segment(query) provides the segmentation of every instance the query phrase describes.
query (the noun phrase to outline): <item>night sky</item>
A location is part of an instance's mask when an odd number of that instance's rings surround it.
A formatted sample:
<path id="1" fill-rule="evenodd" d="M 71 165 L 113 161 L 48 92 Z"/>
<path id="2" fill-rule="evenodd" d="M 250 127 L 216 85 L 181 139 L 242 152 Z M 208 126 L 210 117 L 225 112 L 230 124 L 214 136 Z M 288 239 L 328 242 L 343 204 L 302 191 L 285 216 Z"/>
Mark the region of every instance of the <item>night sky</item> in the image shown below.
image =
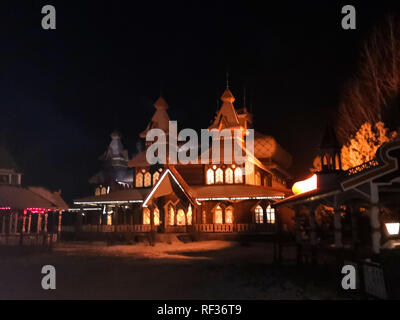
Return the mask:
<path id="1" fill-rule="evenodd" d="M 153 103 L 162 92 L 170 107 L 169 112 L 171 119 L 177 120 L 180 128 L 207 128 L 216 113 L 217 101 L 225 88 L 226 72 L 230 74 L 230 87 L 236 98 L 235 107 L 243 107 L 243 88 L 247 91 L 247 107 L 254 113 L 256 130 L 273 136 L 294 156 L 293 175 L 301 177 L 311 165 L 321 138 L 321 134 L 331 110 L 336 110 L 344 82 L 354 74 L 361 43 L 372 26 L 382 20 L 385 14 L 399 12 L 398 8 L 380 1 L 363 2 L 315 1 L 288 1 L 252 3 L 248 1 L 208 3 L 201 1 L 190 2 L 154 1 L 2 1 L 0 5 L 0 104 L 1 112 L 0 141 L 13 155 L 23 175 L 23 183 L 27 185 L 39 185 L 55 190 L 61 188 L 67 201 L 93 192 L 86 180 L 100 169 L 98 158 L 108 147 L 111 132 L 116 129 L 122 132 L 124 145 L 129 151 L 130 156 L 137 152 L 136 144 L 139 132 L 143 130 L 154 112 Z M 357 30 L 346 31 L 341 28 L 341 7 L 346 4 L 354 4 L 357 10 Z M 53 4 L 57 11 L 57 29 L 48 31 L 41 29 L 41 7 L 46 4 Z"/>

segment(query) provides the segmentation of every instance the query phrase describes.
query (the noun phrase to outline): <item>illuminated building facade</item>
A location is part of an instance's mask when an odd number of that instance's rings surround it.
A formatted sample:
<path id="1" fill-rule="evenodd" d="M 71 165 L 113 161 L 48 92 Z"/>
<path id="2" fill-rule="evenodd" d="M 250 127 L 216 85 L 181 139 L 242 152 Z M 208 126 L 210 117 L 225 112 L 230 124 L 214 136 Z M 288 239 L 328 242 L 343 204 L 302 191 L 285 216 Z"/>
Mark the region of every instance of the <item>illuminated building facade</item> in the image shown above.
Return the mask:
<path id="1" fill-rule="evenodd" d="M 244 163 L 237 163 L 234 159 L 224 160 L 224 137 L 220 137 L 220 163 L 203 164 L 199 161 L 195 164 L 171 164 L 169 160 L 164 164 L 150 165 L 146 157 L 147 150 L 152 144 L 146 141 L 146 150 L 139 153 L 126 163 L 130 170 L 132 182 L 127 178 L 116 189 L 93 196 L 75 200 L 75 204 L 81 207 L 82 212 L 91 208 L 91 218 L 87 217 L 81 228 L 88 230 L 112 230 L 145 231 L 156 230 L 160 232 L 239 232 L 272 231 L 276 222 L 274 203 L 292 193 L 287 187 L 287 182 L 290 177 L 287 171 L 291 165 L 292 157 L 271 137 L 255 131 L 254 138 L 254 156 L 247 158 Z M 240 130 L 244 133 L 237 142 L 244 149 L 247 130 L 253 128 L 252 114 L 245 108 L 239 109 L 234 108 L 235 98 L 227 86 L 221 98 L 222 104 L 208 130 Z M 150 122 L 140 136 L 144 140 L 150 129 L 160 129 L 169 136 L 169 125 L 168 104 L 161 96 L 155 103 L 155 112 Z"/>

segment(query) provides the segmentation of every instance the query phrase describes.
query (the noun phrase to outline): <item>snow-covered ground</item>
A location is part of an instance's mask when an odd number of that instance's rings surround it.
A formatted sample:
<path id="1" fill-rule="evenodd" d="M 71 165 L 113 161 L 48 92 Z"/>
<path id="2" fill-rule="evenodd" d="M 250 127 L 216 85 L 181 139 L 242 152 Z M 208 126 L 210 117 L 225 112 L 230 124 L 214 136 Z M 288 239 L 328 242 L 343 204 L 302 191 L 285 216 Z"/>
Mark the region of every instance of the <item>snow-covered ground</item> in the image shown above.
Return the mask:
<path id="1" fill-rule="evenodd" d="M 284 267 L 273 266 L 273 248 L 271 243 L 255 243 L 245 244 L 223 241 L 210 241 L 183 243 L 177 241 L 170 244 L 159 243 L 153 247 L 143 243 L 132 245 L 117 245 L 109 246 L 105 243 L 59 243 L 52 252 L 42 252 L 27 248 L 0 248 L 0 299 L 18 298 L 27 299 L 185 299 L 287 299 L 336 298 L 334 293 L 326 288 L 313 284 L 308 285 L 296 284 L 296 277 Z M 46 291 L 41 288 L 41 269 L 43 265 L 54 265 L 57 273 L 57 288 L 53 291 Z"/>

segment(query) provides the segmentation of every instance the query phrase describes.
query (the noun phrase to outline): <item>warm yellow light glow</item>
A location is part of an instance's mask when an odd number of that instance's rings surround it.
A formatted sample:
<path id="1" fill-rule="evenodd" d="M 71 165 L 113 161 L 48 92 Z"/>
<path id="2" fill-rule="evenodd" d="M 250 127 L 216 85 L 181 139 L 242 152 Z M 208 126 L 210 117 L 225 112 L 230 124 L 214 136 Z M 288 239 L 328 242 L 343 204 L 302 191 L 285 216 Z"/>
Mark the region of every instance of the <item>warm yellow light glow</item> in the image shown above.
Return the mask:
<path id="1" fill-rule="evenodd" d="M 188 225 L 192 225 L 192 209 L 191 205 L 189 205 L 187 213 L 187 223 Z"/>
<path id="2" fill-rule="evenodd" d="M 223 212 L 221 207 L 219 206 L 215 209 L 214 218 L 214 223 L 218 224 L 222 224 L 223 222 Z"/>
<path id="3" fill-rule="evenodd" d="M 400 223 L 386 223 L 385 225 L 387 230 L 390 236 L 391 235 L 398 235 L 400 230 Z"/>
<path id="4" fill-rule="evenodd" d="M 294 194 L 299 194 L 303 193 L 317 189 L 317 176 L 315 173 L 313 176 L 305 180 L 297 182 L 293 185 L 292 190 Z"/>
<path id="5" fill-rule="evenodd" d="M 169 208 L 169 213 L 167 223 L 168 225 L 173 226 L 175 223 L 175 216 L 174 209 L 171 205 Z"/>
<path id="6" fill-rule="evenodd" d="M 144 208 L 143 211 L 143 224 L 145 225 L 149 225 L 150 223 L 150 210 L 148 208 Z"/>
<path id="7" fill-rule="evenodd" d="M 112 216 L 113 215 L 109 214 L 107 216 L 107 225 L 110 226 L 112 225 Z"/>
<path id="8" fill-rule="evenodd" d="M 227 168 L 225 171 L 225 183 L 229 184 L 233 184 L 233 170 L 231 168 Z"/>
<path id="9" fill-rule="evenodd" d="M 233 209 L 230 207 L 228 207 L 225 211 L 225 223 L 228 224 L 232 224 L 233 222 Z"/>
<path id="10" fill-rule="evenodd" d="M 154 225 L 160 225 L 160 214 L 158 209 L 156 208 L 154 211 Z"/>
<path id="11" fill-rule="evenodd" d="M 178 226 L 182 226 L 186 224 L 185 221 L 185 214 L 183 210 L 181 209 L 179 209 L 177 213 L 177 224 Z"/>
<path id="12" fill-rule="evenodd" d="M 221 168 L 218 168 L 216 171 L 215 178 L 215 182 L 218 183 L 223 183 L 223 172 Z"/>
<path id="13" fill-rule="evenodd" d="M 207 184 L 214 184 L 214 171 L 212 169 L 208 169 L 207 174 Z"/>

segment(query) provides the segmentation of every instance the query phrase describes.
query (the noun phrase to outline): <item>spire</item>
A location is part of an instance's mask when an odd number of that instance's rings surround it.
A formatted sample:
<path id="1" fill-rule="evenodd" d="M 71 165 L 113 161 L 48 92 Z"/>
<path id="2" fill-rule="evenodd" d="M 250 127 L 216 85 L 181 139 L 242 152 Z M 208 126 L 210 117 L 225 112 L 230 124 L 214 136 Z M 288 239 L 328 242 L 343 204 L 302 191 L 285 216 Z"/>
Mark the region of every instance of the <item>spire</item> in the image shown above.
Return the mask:
<path id="1" fill-rule="evenodd" d="M 140 133 L 140 138 L 145 138 L 147 134 L 148 131 L 154 128 L 161 129 L 168 134 L 169 130 L 169 122 L 170 120 L 167 112 L 168 106 L 167 102 L 165 100 L 161 95 L 156 101 L 154 104 L 154 106 L 156 110 L 150 122 L 144 131 Z"/>
<path id="2" fill-rule="evenodd" d="M 341 159 L 341 150 L 334 127 L 332 121 L 328 121 L 321 141 L 320 148 L 321 163 L 322 173 L 331 172 L 337 172 L 342 170 Z"/>
<path id="3" fill-rule="evenodd" d="M 168 105 L 164 98 L 161 95 L 154 104 L 155 108 L 158 110 L 166 110 L 168 109 Z"/>
<path id="4" fill-rule="evenodd" d="M 320 149 L 336 149 L 336 150 L 340 149 L 340 145 L 338 141 L 336 133 L 331 121 L 329 121 L 326 126 L 325 129 L 322 140 L 321 139 Z"/>

